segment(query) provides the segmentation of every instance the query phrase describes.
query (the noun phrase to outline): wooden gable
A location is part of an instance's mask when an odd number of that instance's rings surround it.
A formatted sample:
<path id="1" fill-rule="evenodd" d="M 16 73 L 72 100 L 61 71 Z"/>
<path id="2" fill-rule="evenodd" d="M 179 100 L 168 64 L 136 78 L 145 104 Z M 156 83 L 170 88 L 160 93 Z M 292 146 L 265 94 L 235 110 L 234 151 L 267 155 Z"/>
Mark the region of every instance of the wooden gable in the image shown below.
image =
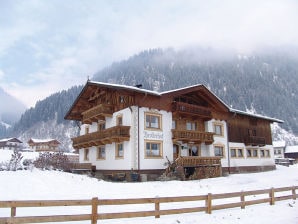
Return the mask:
<path id="1" fill-rule="evenodd" d="M 97 113 L 97 117 L 93 119 L 98 119 L 98 116 L 106 116 L 111 116 L 115 112 L 133 105 L 140 105 L 142 106 L 147 105 L 150 107 L 152 100 L 160 95 L 151 91 L 143 90 L 136 87 L 132 87 L 103 83 L 91 82 L 87 82 L 87 83 L 67 113 L 65 119 L 73 120 L 77 120 L 79 121 L 84 120 L 84 113 Z"/>
<path id="2" fill-rule="evenodd" d="M 198 85 L 171 91 L 165 92 L 161 94 L 163 101 L 167 101 L 166 103 L 162 103 L 168 105 L 175 116 L 175 112 L 180 111 L 179 115 L 186 114 L 188 111 L 188 115 L 194 117 L 200 117 L 205 120 L 209 120 L 212 118 L 220 119 L 224 119 L 226 115 L 229 111 L 229 108 L 218 98 L 209 90 L 203 85 Z M 182 113 L 184 109 L 184 113 Z"/>

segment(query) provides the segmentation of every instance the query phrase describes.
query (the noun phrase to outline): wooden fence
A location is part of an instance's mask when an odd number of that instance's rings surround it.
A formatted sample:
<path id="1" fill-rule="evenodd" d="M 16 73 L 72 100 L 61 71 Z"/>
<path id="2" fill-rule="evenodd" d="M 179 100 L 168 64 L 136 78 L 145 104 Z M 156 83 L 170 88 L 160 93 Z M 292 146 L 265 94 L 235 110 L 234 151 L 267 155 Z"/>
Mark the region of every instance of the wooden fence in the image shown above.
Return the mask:
<path id="1" fill-rule="evenodd" d="M 249 205 L 264 203 L 269 203 L 270 205 L 274 205 L 276 201 L 287 200 L 291 199 L 296 200 L 297 197 L 296 192 L 298 186 L 294 186 L 290 187 L 275 188 L 260 190 L 235 192 L 231 193 L 211 194 L 196 196 L 164 197 L 148 198 L 122 199 L 103 199 L 93 198 L 90 200 L 42 200 L 20 201 L 0 201 L 0 209 L 6 208 L 10 208 L 11 217 L 0 217 L 0 223 L 5 223 L 9 224 L 14 223 L 31 223 L 54 222 L 81 221 L 90 220 L 92 224 L 97 223 L 97 220 L 109 219 L 128 218 L 153 216 L 158 219 L 161 215 L 166 215 L 196 212 L 205 212 L 209 214 L 214 210 L 218 210 L 223 209 L 239 207 L 242 209 Z M 87 206 L 91 207 L 91 214 L 85 214 L 59 215 L 41 216 L 28 216 L 22 217 L 16 216 L 16 209 L 26 207 L 49 207 L 52 206 Z M 100 205 L 100 211 L 103 211 L 103 207 L 107 206 L 124 205 L 132 205 L 149 204 L 155 205 L 153 210 L 141 211 L 138 208 L 137 211 L 123 211 L 111 213 L 107 212 L 103 212 L 99 213 L 98 208 Z M 181 207 L 175 208 L 171 207 L 167 209 L 161 209 L 161 204 L 165 203 L 167 204 L 181 202 L 179 203 L 194 202 L 191 207 Z M 229 203 L 225 200 L 224 203 L 220 203 L 221 199 L 227 199 L 231 200 L 233 198 Z M 200 200 L 202 206 L 198 206 Z"/>

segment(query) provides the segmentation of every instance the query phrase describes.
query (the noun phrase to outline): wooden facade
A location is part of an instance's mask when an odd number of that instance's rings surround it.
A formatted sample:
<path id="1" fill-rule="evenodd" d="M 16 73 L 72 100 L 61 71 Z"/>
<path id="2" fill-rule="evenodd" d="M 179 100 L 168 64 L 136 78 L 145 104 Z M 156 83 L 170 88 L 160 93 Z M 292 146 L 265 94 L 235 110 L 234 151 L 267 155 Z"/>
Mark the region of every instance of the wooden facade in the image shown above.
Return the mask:
<path id="1" fill-rule="evenodd" d="M 197 167 L 195 173 L 200 174 L 206 165 L 210 167 L 209 163 L 196 166 L 196 163 L 206 157 L 211 161 L 216 161 L 213 167 L 221 164 L 223 171 L 236 169 L 253 170 L 253 167 L 267 166 L 263 169 L 273 169 L 274 165 L 272 142 L 270 124 L 274 122 L 283 122 L 277 119 L 247 113 L 230 108 L 203 85 L 197 85 L 160 93 L 139 88 L 120 85 L 88 81 L 66 115 L 65 119 L 81 121 L 81 135 L 72 139 L 74 148 L 80 152 L 80 163 L 90 163 L 103 172 L 121 171 L 128 172 L 132 169 L 142 173 L 147 173 L 151 171 L 162 172 L 162 165 L 167 157 L 180 164 L 183 158 L 193 157 L 193 159 L 187 159 L 188 163 L 184 162 L 183 167 Z M 213 169 L 217 176 L 220 168 Z"/>
<path id="2" fill-rule="evenodd" d="M 27 143 L 28 143 L 29 147 L 34 151 L 40 152 L 45 151 L 49 151 L 56 152 L 58 151 L 58 147 L 60 144 L 60 142 L 55 139 L 31 139 L 33 138 L 29 139 Z"/>

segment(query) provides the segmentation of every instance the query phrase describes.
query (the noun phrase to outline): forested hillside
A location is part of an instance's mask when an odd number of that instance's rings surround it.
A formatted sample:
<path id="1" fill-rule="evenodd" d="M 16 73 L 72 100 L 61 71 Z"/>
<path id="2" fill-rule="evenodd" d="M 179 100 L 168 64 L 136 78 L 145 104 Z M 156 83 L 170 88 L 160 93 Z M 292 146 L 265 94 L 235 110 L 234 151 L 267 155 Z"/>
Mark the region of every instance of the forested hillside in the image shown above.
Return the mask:
<path id="1" fill-rule="evenodd" d="M 15 124 L 9 131 L 11 136 L 19 136 L 23 142 L 27 142 L 31 138 L 39 138 L 41 139 L 54 138 L 60 141 L 61 143 L 60 149 L 68 151 L 71 147 L 72 142 L 70 138 L 77 135 L 78 127 L 74 122 L 64 120 L 64 116 L 78 95 L 82 88 L 82 86 L 75 86 L 71 88 L 54 94 L 41 101 L 37 102 L 34 108 L 28 109 L 21 117 L 18 123 Z"/>
<path id="2" fill-rule="evenodd" d="M 163 50 L 157 49 L 155 50 L 145 51 L 126 60 L 121 62 L 115 63 L 94 75 L 94 80 L 101 81 L 119 83 L 129 85 L 142 84 L 143 88 L 152 90 L 163 91 L 196 84 L 203 84 L 208 87 L 227 104 L 236 109 L 253 111 L 257 113 L 274 117 L 284 120 L 283 128 L 298 134 L 298 124 L 297 120 L 298 114 L 298 54 L 293 54 L 288 52 L 272 51 L 266 53 L 259 53 L 252 56 L 248 56 L 224 52 L 218 52 L 208 49 L 201 49 L 181 51 L 175 51 L 171 49 Z"/>

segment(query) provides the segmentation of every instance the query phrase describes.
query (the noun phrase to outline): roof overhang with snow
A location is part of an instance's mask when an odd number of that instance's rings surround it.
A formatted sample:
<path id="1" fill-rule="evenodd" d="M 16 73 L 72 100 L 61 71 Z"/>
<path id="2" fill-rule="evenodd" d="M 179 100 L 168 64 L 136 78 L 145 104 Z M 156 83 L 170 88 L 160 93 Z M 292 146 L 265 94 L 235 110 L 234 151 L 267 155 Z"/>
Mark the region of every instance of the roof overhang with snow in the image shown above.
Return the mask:
<path id="1" fill-rule="evenodd" d="M 231 108 L 205 86 L 201 84 L 194 85 L 168 91 L 160 92 L 152 91 L 131 86 L 98 82 L 88 80 L 84 87 L 80 93 L 65 116 L 65 119 L 72 120 L 76 120 L 80 121 L 82 117 L 82 113 L 87 109 L 89 109 L 90 105 L 88 101 L 92 95 L 98 89 L 106 89 L 110 91 L 123 91 L 128 92 L 132 94 L 137 93 L 148 95 L 162 99 L 167 97 L 173 99 L 176 97 L 189 94 L 197 94 L 207 102 L 214 108 L 215 108 L 219 111 L 247 116 L 265 120 L 272 122 L 283 123 L 283 121 L 278 119 L 256 114 L 254 114 Z"/>

